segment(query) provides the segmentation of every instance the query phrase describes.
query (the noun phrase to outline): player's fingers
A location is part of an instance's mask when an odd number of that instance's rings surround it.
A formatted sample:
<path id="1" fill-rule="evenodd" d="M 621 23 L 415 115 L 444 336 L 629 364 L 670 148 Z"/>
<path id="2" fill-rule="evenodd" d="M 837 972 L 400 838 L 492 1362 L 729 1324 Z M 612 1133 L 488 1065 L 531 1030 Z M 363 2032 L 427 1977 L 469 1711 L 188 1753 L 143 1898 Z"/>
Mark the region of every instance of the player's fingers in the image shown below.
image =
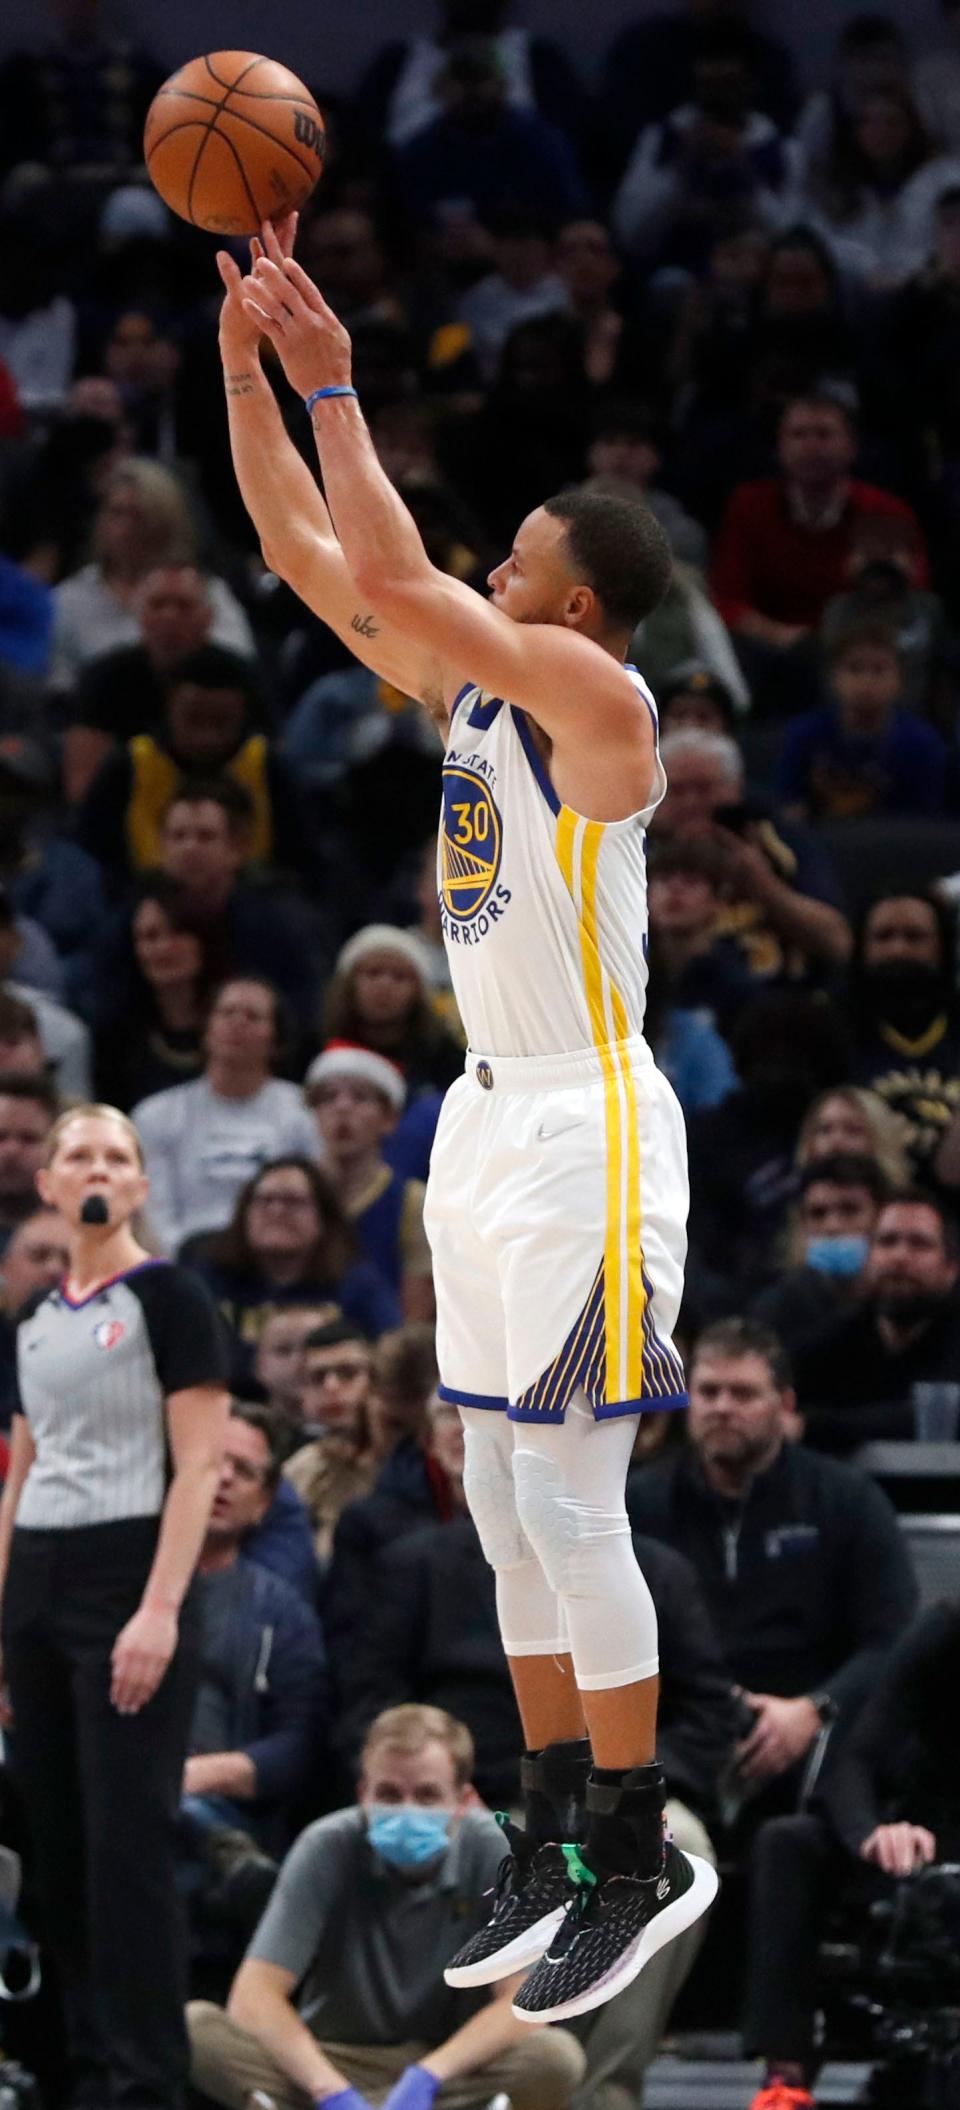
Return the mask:
<path id="1" fill-rule="evenodd" d="M 267 220 L 262 224 L 261 235 L 261 252 L 276 265 L 282 264 L 284 253 L 278 234 L 278 229 L 273 222 Z"/>
<path id="2" fill-rule="evenodd" d="M 245 295 L 256 299 L 265 311 L 276 316 L 294 314 L 294 298 L 273 267 L 261 259 L 245 283 Z"/>
<path id="3" fill-rule="evenodd" d="M 319 289 L 314 282 L 293 257 L 287 257 L 284 262 L 284 276 L 290 286 L 294 287 L 307 307 L 325 319 L 333 319 L 333 311 L 329 309 Z"/>
<path id="4" fill-rule="evenodd" d="M 307 311 L 298 291 L 288 280 L 285 274 L 269 258 L 260 258 L 251 275 L 258 292 L 278 310 L 283 309 L 289 314 L 303 317 Z"/>
<path id="5" fill-rule="evenodd" d="M 215 256 L 219 274 L 228 292 L 233 291 L 242 282 L 240 273 L 235 261 L 227 251 L 218 251 Z"/>
<path id="6" fill-rule="evenodd" d="M 255 235 L 251 238 L 250 245 L 250 252 L 252 265 L 254 265 L 264 253 L 262 242 L 259 237 Z"/>
<path id="7" fill-rule="evenodd" d="M 283 317 L 270 312 L 249 296 L 245 295 L 242 302 L 243 309 L 248 315 L 257 320 L 266 335 L 274 339 L 283 337 L 284 333 Z"/>

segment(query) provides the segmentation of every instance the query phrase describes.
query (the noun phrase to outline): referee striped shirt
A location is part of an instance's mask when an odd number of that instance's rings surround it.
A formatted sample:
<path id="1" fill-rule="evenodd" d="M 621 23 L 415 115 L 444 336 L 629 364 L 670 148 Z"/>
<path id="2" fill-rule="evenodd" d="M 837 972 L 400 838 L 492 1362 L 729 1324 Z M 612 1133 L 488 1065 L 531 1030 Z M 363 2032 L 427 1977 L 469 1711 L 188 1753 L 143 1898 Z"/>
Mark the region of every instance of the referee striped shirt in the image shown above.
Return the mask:
<path id="1" fill-rule="evenodd" d="M 25 1415 L 36 1450 L 17 1508 L 17 1527 L 62 1530 L 160 1514 L 170 1476 L 164 1401 L 169 1395 L 192 1387 L 227 1383 L 227 1350 L 221 1323 L 208 1291 L 193 1273 L 161 1260 L 145 1260 L 78 1301 L 63 1287 L 48 1293 L 21 1322 L 17 1334 L 17 1410 Z"/>

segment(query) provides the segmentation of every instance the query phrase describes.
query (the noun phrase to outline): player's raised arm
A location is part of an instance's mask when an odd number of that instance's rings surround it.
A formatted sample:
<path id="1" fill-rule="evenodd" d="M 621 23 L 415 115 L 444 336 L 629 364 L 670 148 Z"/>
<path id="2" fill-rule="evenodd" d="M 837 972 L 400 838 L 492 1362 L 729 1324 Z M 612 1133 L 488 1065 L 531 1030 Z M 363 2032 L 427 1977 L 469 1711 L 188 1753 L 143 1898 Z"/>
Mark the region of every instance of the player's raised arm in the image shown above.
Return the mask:
<path id="1" fill-rule="evenodd" d="M 226 291 L 220 319 L 220 344 L 233 460 L 243 500 L 259 536 L 265 562 L 340 636 L 357 658 L 407 694 L 422 699 L 433 712 L 443 706 L 441 672 L 411 640 L 377 617 L 358 589 L 336 535 L 323 495 L 286 431 L 277 401 L 259 358 L 260 330 L 242 306 L 243 277 L 229 253 L 218 253 L 218 266 Z M 296 229 L 296 214 L 279 224 L 276 254 L 291 249 Z M 254 258 L 261 251 L 259 242 L 252 245 Z"/>
<path id="2" fill-rule="evenodd" d="M 580 608 L 571 604 L 570 619 L 518 620 L 430 564 L 415 522 L 381 468 L 351 383 L 350 337 L 300 266 L 280 252 L 269 230 L 264 231 L 270 254 L 261 254 L 244 288 L 243 301 L 251 320 L 273 341 L 290 383 L 309 403 L 332 521 L 350 572 L 377 615 L 446 666 L 528 710 L 555 742 L 582 728 L 588 714 L 591 733 L 616 743 L 652 745 L 652 728 L 638 708 L 636 690 L 616 660 L 617 643 L 625 649 L 634 621 L 624 620 L 621 638 L 584 632 Z M 670 559 L 665 552 L 662 584 L 649 603 L 654 605 L 666 583 Z M 563 522 L 557 519 L 556 543 L 563 539 Z M 507 566 L 519 561 L 516 548 Z"/>

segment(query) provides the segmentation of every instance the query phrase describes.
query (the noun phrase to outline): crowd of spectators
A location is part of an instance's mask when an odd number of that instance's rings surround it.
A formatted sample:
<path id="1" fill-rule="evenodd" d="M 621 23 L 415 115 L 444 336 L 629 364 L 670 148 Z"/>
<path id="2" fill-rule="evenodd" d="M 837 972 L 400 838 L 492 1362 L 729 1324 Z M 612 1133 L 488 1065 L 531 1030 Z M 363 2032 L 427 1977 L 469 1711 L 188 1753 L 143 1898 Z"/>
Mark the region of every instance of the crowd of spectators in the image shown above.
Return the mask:
<path id="1" fill-rule="evenodd" d="M 754 1881 L 763 1936 L 749 1966 L 749 2041 L 802 2092 L 813 2051 L 807 1973 L 828 1850 L 900 1873 L 877 1844 L 884 1733 L 917 1661 L 935 1679 L 955 1627 L 922 1628 L 901 1647 L 890 1698 L 856 1727 L 915 1605 L 915 1584 L 890 1502 L 856 1459 L 865 1442 L 914 1440 L 929 1386 L 960 1388 L 960 949 L 960 8 L 943 0 L 942 46 L 915 50 L 907 15 L 854 14 L 839 29 L 830 76 L 814 84 L 746 0 L 695 0 L 624 23 L 592 79 L 502 0 L 424 0 L 421 32 L 389 44 L 348 92 L 327 96 L 329 168 L 301 221 L 298 253 L 353 334 L 355 380 L 378 452 L 440 567 L 481 587 L 527 511 L 562 486 L 591 481 L 644 498 L 671 537 L 676 567 L 665 603 L 636 630 L 631 655 L 658 697 L 669 789 L 649 834 L 649 1039 L 688 1116 L 691 1242 L 681 1328 L 690 1377 L 690 1417 L 646 1416 L 638 1431 L 629 1513 L 663 1626 L 662 1752 L 679 1834 Z M 181 1817 L 198 1991 L 223 1991 L 287 1848 L 311 1818 L 334 1827 L 295 1849 L 231 2008 L 235 2038 L 303 1972 L 328 1929 L 290 1935 L 305 1885 L 358 1850 L 354 1818 L 324 1816 L 372 1786 L 372 1725 L 400 1708 L 394 1744 L 447 1811 L 516 1799 L 520 1738 L 487 1571 L 463 1498 L 460 1423 L 437 1395 L 423 1194 L 435 1121 L 464 1049 L 444 957 L 434 876 L 441 742 L 420 709 L 363 665 L 266 567 L 236 493 L 221 399 L 212 246 L 160 205 L 139 162 L 143 113 L 163 70 L 147 51 L 115 41 L 96 0 L 70 0 L 48 45 L 0 60 L 0 1432 L 12 1409 L 17 1314 L 63 1270 L 64 1227 L 33 1186 L 47 1134 L 71 1097 L 102 1097 L 134 1116 L 151 1181 L 144 1238 L 204 1277 L 229 1328 L 234 1416 L 200 1576 L 208 1637 Z M 537 2102 L 636 2100 L 693 1943 L 629 2022 L 598 2024 L 538 2086 Z M 193 2016 L 198 2067 L 215 2096 L 238 2049 L 214 2008 Z M 477 1881 L 495 1865 L 495 1841 L 473 1814 L 458 1853 Z M 473 1741 L 454 1745 L 402 1715 L 413 1702 L 455 1717 Z M 309 461 L 310 425 L 277 377 L 283 419 Z M 850 1737 L 859 1786 L 832 1782 Z M 770 1991 L 773 1950 L 800 1991 Z M 338 1990 L 318 2023 L 363 2010 Z M 456 2027 L 438 1992 L 429 2029 Z M 770 1901 L 800 1887 L 792 1923 Z"/>

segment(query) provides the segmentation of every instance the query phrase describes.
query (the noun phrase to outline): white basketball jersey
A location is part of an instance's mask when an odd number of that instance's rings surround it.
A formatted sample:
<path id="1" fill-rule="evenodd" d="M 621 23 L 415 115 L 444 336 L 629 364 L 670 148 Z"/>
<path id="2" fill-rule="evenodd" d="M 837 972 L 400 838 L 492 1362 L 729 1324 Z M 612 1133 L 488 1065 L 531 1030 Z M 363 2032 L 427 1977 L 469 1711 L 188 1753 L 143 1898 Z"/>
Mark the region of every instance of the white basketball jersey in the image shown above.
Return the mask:
<path id="1" fill-rule="evenodd" d="M 645 809 L 621 822 L 588 821 L 561 803 L 552 786 L 525 712 L 468 684 L 454 705 L 444 766 L 438 868 L 441 916 L 455 996 L 471 1049 L 495 1056 L 540 1056 L 601 1046 L 635 1037 L 642 1032 L 647 976 L 646 828 L 666 786 L 657 751 L 651 799 Z M 635 667 L 629 673 L 657 728 L 654 700 Z"/>

